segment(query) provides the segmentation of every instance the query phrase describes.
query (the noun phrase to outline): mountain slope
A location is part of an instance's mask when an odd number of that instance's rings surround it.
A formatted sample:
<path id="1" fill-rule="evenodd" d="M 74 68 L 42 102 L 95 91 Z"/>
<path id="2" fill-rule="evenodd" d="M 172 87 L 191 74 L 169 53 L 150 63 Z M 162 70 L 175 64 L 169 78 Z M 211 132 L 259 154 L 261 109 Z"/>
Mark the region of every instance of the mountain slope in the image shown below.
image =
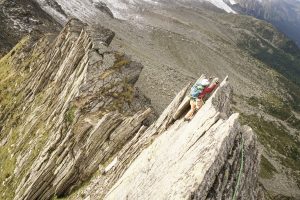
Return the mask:
<path id="1" fill-rule="evenodd" d="M 118 187 L 123 175 L 126 180 L 137 177 L 126 174 L 137 171 L 142 177 L 139 167 L 151 168 L 156 187 L 156 194 L 175 199 L 188 199 L 209 194 L 216 196 L 243 196 L 255 200 L 259 191 L 257 172 L 259 163 L 259 156 L 256 139 L 251 128 L 239 125 L 239 114 L 230 111 L 231 88 L 226 78 L 205 105 L 190 123 L 185 122 L 182 118 L 187 108 L 183 103 L 189 87 L 182 89 L 154 124 L 146 127 L 151 113 L 148 102 L 134 85 L 142 69 L 140 64 L 130 60 L 128 56 L 115 51 L 109 47 L 114 35 L 111 30 L 101 27 L 91 27 L 75 19 L 71 19 L 53 42 L 48 40 L 48 35 L 35 42 L 29 37 L 24 38 L 12 51 L 0 60 L 1 76 L 7 76 L 1 83 L 1 110 L 0 114 L 1 126 L 0 160 L 5 165 L 0 165 L 1 199 L 27 200 L 38 199 L 67 198 L 84 199 L 84 195 L 77 193 L 82 189 L 93 189 L 89 194 L 94 199 L 115 199 L 109 189 Z M 176 180 L 171 182 L 168 189 L 160 187 L 159 178 L 177 176 Z M 143 185 L 153 184 L 147 177 L 138 181 Z M 153 164 L 145 162 L 154 152 L 155 156 L 150 159 Z M 156 199 L 155 194 L 146 198 Z M 238 171 L 244 171 L 244 175 L 240 176 Z M 163 176 L 158 173 L 164 168 Z M 173 158 L 170 163 L 166 157 Z M 96 177 L 97 182 L 89 180 Z M 136 199 L 138 194 L 131 194 Z M 180 189 L 181 195 L 175 193 Z M 157 164 L 158 168 L 150 167 Z M 177 169 L 182 169 L 179 174 Z M 202 178 L 197 175 L 202 173 Z"/>
<path id="2" fill-rule="evenodd" d="M 137 18 L 131 18 L 127 21 L 109 20 L 100 22 L 115 31 L 118 38 L 111 43 L 113 47 L 129 54 L 145 65 L 137 84 L 150 100 L 157 112 L 161 113 L 172 97 L 184 84 L 195 79 L 202 73 L 208 73 L 222 77 L 229 74 L 234 91 L 235 107 L 243 113 L 245 121 L 255 128 L 264 149 L 264 160 L 261 173 L 261 180 L 272 198 L 277 195 L 293 197 L 299 196 L 300 189 L 297 183 L 300 179 L 298 165 L 300 152 L 299 145 L 299 116 L 299 87 L 289 80 L 293 77 L 297 80 L 298 75 L 292 72 L 289 67 L 294 65 L 296 70 L 299 69 L 298 62 L 292 58 L 299 54 L 299 49 L 289 45 L 289 40 L 268 24 L 250 17 L 224 13 L 218 10 L 210 11 L 211 7 L 205 4 L 191 4 L 171 5 L 162 3 L 158 6 L 146 4 L 141 11 L 137 11 Z M 260 52 L 276 51 L 280 52 L 275 54 L 271 53 L 273 60 L 282 60 L 281 52 L 288 56 L 282 58 L 284 62 L 279 67 L 271 65 L 270 60 L 260 56 Z M 283 187 L 279 184 L 282 180 L 286 181 L 288 187 Z M 276 132 L 276 140 L 271 142 L 272 132 Z M 281 150 L 285 146 L 290 146 L 290 150 L 286 151 Z M 248 38 L 252 38 L 252 42 L 247 44 Z M 78 16 L 75 9 L 72 13 Z M 268 126 L 271 122 L 273 130 Z M 93 24 L 90 20 L 86 22 Z"/>
<path id="3" fill-rule="evenodd" d="M 37 31 L 41 33 L 58 33 L 62 26 L 53 19 L 53 18 L 40 8 L 39 4 L 32 0 L 2 0 L 0 3 L 0 23 L 1 27 L 0 34 L 0 58 L 4 55 L 16 45 L 21 39 L 23 37 L 32 31 Z"/>
<path id="4" fill-rule="evenodd" d="M 265 20 L 271 23 L 278 28 L 278 29 L 296 42 L 299 47 L 300 45 L 300 35 L 299 37 L 300 29 L 300 2 L 296 0 L 260 0 L 262 1 L 254 0 L 236 0 L 237 3 L 231 6 L 235 10 L 241 13 L 247 14 L 258 18 L 259 19 Z"/>
<path id="5" fill-rule="evenodd" d="M 274 28 L 268 24 L 250 17 L 227 13 L 209 4 L 190 1 L 171 4 L 161 1 L 157 4 L 140 4 L 139 9 L 125 9 L 124 13 L 134 17 L 129 17 L 125 20 L 113 19 L 92 7 L 91 1 L 85 1 L 84 13 L 80 3 L 75 0 L 65 1 L 59 0 L 62 10 L 68 15 L 77 17 L 93 26 L 100 24 L 113 30 L 116 34 L 116 38 L 112 41 L 111 46 L 119 51 L 130 55 L 145 66 L 142 71 L 136 85 L 150 99 L 157 113 L 162 113 L 175 94 L 190 81 L 194 81 L 203 73 L 216 75 L 222 78 L 229 74 L 231 84 L 234 90 L 234 109 L 242 113 L 242 120 L 254 128 L 258 136 L 261 146 L 264 150 L 260 176 L 260 180 L 268 191 L 269 197 L 288 198 L 299 197 L 299 161 L 300 150 L 299 145 L 299 86 L 294 83 L 298 80 L 299 67 L 297 57 L 299 50 Z M 56 16 L 52 11 L 44 7 L 51 15 Z M 272 65 L 278 61 L 280 61 L 280 65 Z M 285 187 L 280 184 L 284 181 Z M 65 18 L 62 23 L 66 22 Z"/>

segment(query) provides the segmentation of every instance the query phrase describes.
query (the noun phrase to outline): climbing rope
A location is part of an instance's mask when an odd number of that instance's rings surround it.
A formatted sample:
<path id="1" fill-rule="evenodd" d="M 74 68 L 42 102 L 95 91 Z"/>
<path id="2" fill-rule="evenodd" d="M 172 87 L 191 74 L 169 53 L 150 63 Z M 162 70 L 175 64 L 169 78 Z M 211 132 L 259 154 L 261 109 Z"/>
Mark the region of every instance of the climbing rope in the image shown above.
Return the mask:
<path id="1" fill-rule="evenodd" d="M 232 200 L 236 200 L 237 199 L 237 195 L 240 184 L 240 181 L 243 169 L 244 161 L 244 140 L 242 136 L 241 147 L 241 163 L 239 172 L 238 177 L 237 183 L 235 189 L 234 196 L 233 194 Z"/>

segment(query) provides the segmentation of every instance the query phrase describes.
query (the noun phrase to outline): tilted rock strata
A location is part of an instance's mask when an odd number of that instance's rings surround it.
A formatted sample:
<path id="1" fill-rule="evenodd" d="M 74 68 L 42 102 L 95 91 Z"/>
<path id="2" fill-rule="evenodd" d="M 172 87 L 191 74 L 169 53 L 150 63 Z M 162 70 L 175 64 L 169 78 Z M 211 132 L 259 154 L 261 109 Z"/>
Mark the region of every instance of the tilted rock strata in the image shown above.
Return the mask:
<path id="1" fill-rule="evenodd" d="M 19 121 L 22 134 L 17 143 L 25 143 L 24 138 L 34 135 L 48 137 L 41 151 L 31 165 L 26 167 L 26 158 L 31 157 L 32 151 L 21 151 L 16 162 L 15 178 L 26 173 L 16 190 L 14 199 L 49 199 L 56 195 L 61 196 L 67 194 L 87 180 L 98 168 L 99 164 L 107 162 L 140 128 L 152 110 L 145 110 L 143 97 L 137 93 L 133 85 L 137 80 L 142 69 L 141 65 L 132 61 L 126 56 L 114 51 L 108 47 L 114 36 L 113 32 L 102 27 L 92 29 L 74 18 L 66 26 L 53 43 L 48 44 L 36 61 L 28 66 L 30 72 L 26 81 L 19 89 L 23 96 L 24 100 L 20 108 L 24 115 L 24 121 Z M 36 148 L 31 145 L 30 149 Z"/>
<path id="2" fill-rule="evenodd" d="M 143 97 L 137 93 L 133 85 L 137 80 L 142 68 L 140 64 L 133 62 L 127 57 L 112 50 L 108 47 L 115 33 L 102 27 L 92 29 L 74 18 L 66 26 L 53 43 L 42 40 L 35 45 L 44 44 L 44 48 L 34 47 L 32 54 L 38 58 L 28 64 L 20 66 L 19 70 L 29 70 L 24 83 L 20 87 L 18 92 L 24 100 L 15 106 L 12 111 L 23 113 L 21 118 L 15 121 L 11 116 L 1 117 L 3 128 L 1 134 L 11 130 L 6 138 L 2 139 L 0 147 L 5 147 L 7 139 L 18 132 L 14 156 L 17 157 L 14 173 L 10 175 L 5 186 L 11 181 L 21 179 L 16 188 L 14 199 L 50 199 L 54 196 L 62 197 L 71 193 L 85 182 L 88 186 L 75 195 L 75 199 L 85 198 L 98 199 L 167 199 L 214 199 L 231 197 L 235 194 L 246 199 L 256 199 L 258 190 L 257 179 L 258 156 L 255 138 L 250 128 L 240 126 L 238 122 L 238 114 L 231 115 L 230 110 L 231 89 L 226 79 L 190 122 L 183 122 L 182 117 L 185 111 L 182 105 L 188 91 L 188 85 L 177 95 L 155 123 L 147 127 L 144 123 L 152 111 L 145 108 Z M 102 174 L 94 175 L 99 168 Z M 41 149 L 36 156 L 35 148 Z M 9 127 L 9 123 L 14 123 L 14 128 Z M 17 147 L 25 145 L 28 149 Z"/>
<path id="3" fill-rule="evenodd" d="M 244 199 L 257 199 L 257 193 L 258 189 L 257 180 L 258 153 L 256 147 L 254 135 L 250 128 L 241 127 L 238 121 L 238 114 L 233 114 L 227 119 L 220 119 L 220 114 L 227 110 L 229 105 L 228 87 L 228 83 L 223 82 L 221 86 L 196 115 L 190 123 L 184 122 L 181 120 L 177 121 L 156 139 L 151 146 L 141 153 L 103 199 L 215 199 L 223 198 L 227 199 L 233 196 L 236 189 L 238 196 Z M 238 183 L 237 181 L 239 170 L 242 170 L 242 174 Z M 226 172 L 223 178 L 220 175 L 223 167 Z M 243 157 L 239 152 L 244 151 Z M 245 160 L 240 164 L 242 159 Z"/>
<path id="4" fill-rule="evenodd" d="M 234 196 L 244 199 L 259 199 L 258 173 L 259 157 L 256 138 L 251 128 L 246 126 L 241 126 L 238 121 L 238 114 L 230 114 L 230 98 L 231 90 L 226 79 L 196 115 L 191 122 L 185 122 L 181 119 L 177 120 L 173 119 L 174 114 L 178 111 L 189 87 L 184 88 L 177 96 L 156 122 L 148 128 L 142 127 L 140 132 L 117 154 L 113 162 L 109 166 L 109 171 L 93 179 L 90 184 L 77 195 L 71 199 L 167 199 L 230 199 Z"/>

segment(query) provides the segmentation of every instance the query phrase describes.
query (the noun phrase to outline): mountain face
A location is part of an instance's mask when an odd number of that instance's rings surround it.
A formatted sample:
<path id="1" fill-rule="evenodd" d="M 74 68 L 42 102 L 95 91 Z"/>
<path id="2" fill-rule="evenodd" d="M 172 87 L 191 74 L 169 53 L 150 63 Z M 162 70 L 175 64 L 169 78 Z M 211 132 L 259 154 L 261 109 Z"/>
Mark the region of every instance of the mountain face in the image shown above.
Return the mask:
<path id="1" fill-rule="evenodd" d="M 299 47 L 300 45 L 300 5 L 300 1 L 294 0 L 235 0 L 236 3 L 232 4 L 232 8 L 239 13 L 243 13 L 248 15 L 253 16 L 259 19 L 265 20 L 269 22 L 279 29 L 282 32 L 292 39 L 296 42 Z"/>
<path id="2" fill-rule="evenodd" d="M 96 171 L 100 163 L 104 163 L 121 148 L 124 144 L 140 127 L 150 114 L 149 110 L 143 112 L 143 106 L 147 106 L 147 100 L 132 87 L 137 80 L 142 68 L 140 64 L 132 61 L 125 55 L 119 54 L 108 47 L 114 36 L 113 32 L 102 27 L 92 29 L 77 20 L 71 20 L 53 42 L 49 34 L 36 41 L 29 37 L 24 38 L 11 52 L 1 59 L 1 98 L 1 111 L 0 115 L 1 123 L 1 162 L 6 164 L 1 166 L 1 199 L 50 199 L 56 194 L 60 196 L 80 185 Z M 10 132 L 11 122 L 15 128 Z"/>
<path id="3" fill-rule="evenodd" d="M 232 90 L 226 78 L 202 108 L 189 123 L 182 119 L 188 105 L 185 97 L 190 87 L 184 87 L 160 116 L 151 126 L 146 121 L 152 113 L 147 100 L 134 86 L 142 70 L 141 64 L 134 62 L 127 56 L 108 47 L 115 35 L 112 31 L 103 27 L 90 27 L 78 20 L 72 18 L 53 42 L 48 35 L 35 42 L 30 36 L 23 39 L 13 50 L 0 60 L 1 72 L 1 110 L 0 114 L 1 124 L 1 144 L 0 148 L 1 168 L 0 176 L 1 184 L 1 199 L 29 200 L 36 199 L 50 199 L 63 197 L 69 199 L 166 199 L 190 199 L 226 197 L 236 196 L 251 199 L 257 199 L 259 195 L 258 176 L 259 155 L 256 138 L 250 127 L 239 125 L 239 114 L 232 112 L 230 102 Z"/>
<path id="4" fill-rule="evenodd" d="M 162 7 L 166 6 L 168 7 L 176 5 L 178 6 L 197 5 L 206 5 L 211 7 L 212 8 L 214 7 L 229 13 L 237 13 L 225 2 L 221 0 L 173 0 L 171 4 L 169 0 L 122 0 L 118 1 L 108 0 L 104 0 L 100 2 L 104 2 L 115 14 L 117 18 L 119 18 L 126 19 L 135 17 L 137 12 L 142 10 L 148 7 Z M 93 2 L 98 2 L 95 0 L 93 0 Z"/>
<path id="5" fill-rule="evenodd" d="M 232 196 L 235 188 L 240 188 L 238 194 L 245 195 L 245 199 L 259 199 L 257 184 L 257 146 L 263 151 L 259 173 L 259 181 L 263 186 L 266 199 L 300 199 L 299 179 L 300 151 L 299 133 L 300 109 L 299 66 L 300 52 L 297 46 L 270 24 L 252 17 L 235 14 L 217 6 L 217 1 L 166 1 L 132 1 L 64 0 L 49 1 L 37 0 L 42 9 L 65 27 L 59 36 L 55 33 L 48 35 L 36 35 L 25 37 L 11 52 L 1 59 L 1 119 L 0 159 L 6 163 L 1 169 L 1 193 L 4 199 L 20 199 L 49 198 L 55 196 L 64 196 L 68 199 L 114 198 L 119 196 L 144 197 L 142 192 L 133 190 L 137 187 L 159 191 L 161 171 L 170 179 L 163 181 L 180 187 L 170 188 L 164 193 L 155 193 L 160 197 L 178 197 L 175 191 L 179 190 L 189 197 L 199 198 L 208 193 L 207 199 Z M 175 116 L 187 91 L 187 84 L 196 80 L 203 73 L 224 78 L 228 75 L 233 94 L 229 88 L 228 79 L 198 113 L 193 121 L 187 124 Z M 154 124 L 150 125 L 154 118 L 148 119 L 149 100 L 159 118 Z M 239 124 L 236 114 L 232 115 L 233 111 L 241 113 L 239 118 L 242 123 L 250 125 L 255 131 L 259 144 L 255 140 L 250 129 Z M 134 172 L 145 173 L 145 177 L 133 177 Z M 124 186 L 125 182 L 131 189 L 122 193 Z M 153 193 L 146 189 L 149 199 Z M 151 185 L 147 180 L 147 173 L 151 178 Z M 239 176 L 241 181 L 239 187 L 236 181 Z M 68 20 L 75 17 L 83 21 L 73 20 Z M 164 149 L 175 144 L 173 149 Z M 242 164 L 242 151 L 245 156 Z M 187 180 L 185 174 L 193 179 Z M 228 182 L 228 188 L 223 185 Z"/>

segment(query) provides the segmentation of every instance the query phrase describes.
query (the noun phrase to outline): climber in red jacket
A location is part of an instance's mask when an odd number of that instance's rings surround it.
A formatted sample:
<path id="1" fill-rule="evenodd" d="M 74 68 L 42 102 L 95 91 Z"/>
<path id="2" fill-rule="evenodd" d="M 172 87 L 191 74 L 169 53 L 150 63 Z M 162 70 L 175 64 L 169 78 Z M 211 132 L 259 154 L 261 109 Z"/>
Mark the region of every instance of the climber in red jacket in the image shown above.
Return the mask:
<path id="1" fill-rule="evenodd" d="M 211 93 L 218 85 L 219 83 L 218 79 L 216 82 L 211 85 L 204 88 L 202 92 L 198 95 L 198 97 L 195 102 L 197 104 L 192 106 L 192 103 L 191 105 L 191 109 L 186 115 L 184 118 L 185 121 L 187 121 L 191 120 L 193 116 L 196 109 L 198 110 L 203 106 L 204 102 L 203 100 L 207 94 Z"/>
<path id="2" fill-rule="evenodd" d="M 207 87 L 200 93 L 198 97 L 199 99 L 203 99 L 205 96 L 205 95 L 210 93 L 216 88 L 219 83 L 219 81 L 216 81 L 216 82 L 212 84 L 212 85 Z"/>

